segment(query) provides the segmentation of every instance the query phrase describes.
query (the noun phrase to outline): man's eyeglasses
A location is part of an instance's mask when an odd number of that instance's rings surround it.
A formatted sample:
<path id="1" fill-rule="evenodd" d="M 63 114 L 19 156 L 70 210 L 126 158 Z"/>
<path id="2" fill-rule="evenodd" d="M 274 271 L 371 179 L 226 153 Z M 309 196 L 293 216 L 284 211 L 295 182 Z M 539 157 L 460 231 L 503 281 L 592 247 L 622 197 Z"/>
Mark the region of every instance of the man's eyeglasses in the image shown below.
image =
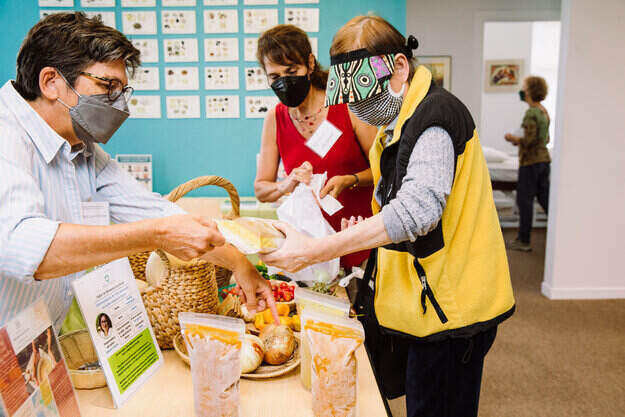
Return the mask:
<path id="1" fill-rule="evenodd" d="M 103 77 L 97 76 L 93 74 L 86 72 L 81 72 L 80 74 L 102 81 L 107 83 L 108 91 L 108 98 L 110 102 L 114 102 L 123 94 L 127 102 L 128 102 L 134 91 L 134 89 L 130 86 L 124 87 L 121 81 L 114 79 Z"/>

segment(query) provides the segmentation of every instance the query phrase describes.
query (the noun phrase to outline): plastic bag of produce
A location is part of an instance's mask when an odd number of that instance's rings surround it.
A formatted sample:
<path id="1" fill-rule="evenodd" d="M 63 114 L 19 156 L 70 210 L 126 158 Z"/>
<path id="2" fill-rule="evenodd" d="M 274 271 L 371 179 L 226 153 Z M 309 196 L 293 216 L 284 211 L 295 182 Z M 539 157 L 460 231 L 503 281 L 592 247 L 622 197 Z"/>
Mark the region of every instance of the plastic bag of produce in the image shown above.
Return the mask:
<path id="1" fill-rule="evenodd" d="M 300 232 L 316 238 L 321 238 L 336 233 L 332 227 L 323 216 L 318 197 L 319 193 L 327 178 L 327 174 L 314 174 L 310 185 L 300 183 L 277 210 L 278 219 L 291 225 Z M 340 259 L 336 258 L 330 261 L 310 266 L 296 273 L 285 273 L 292 279 L 297 281 L 330 283 L 338 276 L 340 267 Z M 275 268 L 270 268 L 271 272 Z"/>
<path id="2" fill-rule="evenodd" d="M 233 245 L 242 252 L 248 255 L 261 253 L 262 254 L 278 250 L 286 238 L 281 232 L 274 228 L 271 220 L 258 218 L 242 217 L 234 220 L 216 219 L 215 221 L 221 234 L 223 235 L 227 242 Z"/>
<path id="3" fill-rule="evenodd" d="M 194 400 L 195 416 L 200 417 L 238 417 L 240 413 L 240 406 L 239 382 L 241 371 L 240 365 L 241 349 L 245 331 L 245 324 L 243 320 L 220 316 L 207 314 L 183 312 L 178 315 L 184 340 L 189 354 L 194 393 Z"/>
<path id="4" fill-rule="evenodd" d="M 302 328 L 308 341 L 312 360 L 311 371 L 312 408 L 315 417 L 357 417 L 357 364 L 355 354 L 356 349 L 364 342 L 364 329 L 359 321 L 330 314 L 326 314 L 308 309 L 304 311 L 302 321 Z"/>

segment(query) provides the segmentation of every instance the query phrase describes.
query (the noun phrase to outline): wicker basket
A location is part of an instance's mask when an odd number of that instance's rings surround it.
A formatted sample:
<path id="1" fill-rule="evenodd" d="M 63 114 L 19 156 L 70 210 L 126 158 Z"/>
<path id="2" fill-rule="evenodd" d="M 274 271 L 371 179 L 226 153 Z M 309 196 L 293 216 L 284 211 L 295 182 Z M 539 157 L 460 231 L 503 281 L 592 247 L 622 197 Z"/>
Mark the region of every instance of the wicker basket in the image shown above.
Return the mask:
<path id="1" fill-rule="evenodd" d="M 59 341 L 67 364 L 72 382 L 76 389 L 93 389 L 103 387 L 107 385 L 105 377 L 101 368 L 95 369 L 79 370 L 84 365 L 98 362 L 98 358 L 87 329 L 81 329 L 64 334 L 59 337 Z"/>
<path id="2" fill-rule="evenodd" d="M 156 251 L 168 267 L 168 274 L 162 282 L 160 287 L 143 293 L 143 301 L 154 330 L 159 346 L 165 350 L 173 347 L 172 338 L 180 332 L 178 313 L 186 311 L 206 313 L 215 313 L 218 305 L 218 285 L 229 280 L 231 272 L 202 260 L 197 259 L 189 262 L 171 262 L 164 252 Z M 202 186 L 215 185 L 224 188 L 229 194 L 233 209 L 226 217 L 233 218 L 238 217 L 240 202 L 238 194 L 234 186 L 226 179 L 216 176 L 205 176 L 196 178 L 181 185 L 176 188 L 165 197 L 173 203 L 189 192 Z M 145 280 L 145 268 L 150 252 L 144 252 L 128 257 L 134 274 L 137 279 Z M 220 284 L 216 276 L 219 275 Z"/>

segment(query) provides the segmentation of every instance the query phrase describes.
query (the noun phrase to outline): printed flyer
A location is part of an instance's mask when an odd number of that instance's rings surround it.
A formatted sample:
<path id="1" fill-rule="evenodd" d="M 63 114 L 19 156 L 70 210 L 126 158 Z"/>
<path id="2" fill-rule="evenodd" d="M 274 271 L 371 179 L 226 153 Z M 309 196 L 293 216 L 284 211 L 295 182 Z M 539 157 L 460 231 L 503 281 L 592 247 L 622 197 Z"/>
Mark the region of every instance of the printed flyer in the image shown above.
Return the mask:
<path id="1" fill-rule="evenodd" d="M 123 170 L 127 172 L 139 182 L 145 186 L 148 191 L 153 192 L 152 181 L 153 176 L 152 171 L 152 154 L 116 154 L 116 160 L 120 165 Z"/>
<path id="2" fill-rule="evenodd" d="M 63 357 L 44 300 L 40 299 L 21 312 L 4 326 L 0 331 L 0 417 L 80 417 L 78 401 Z"/>
<path id="3" fill-rule="evenodd" d="M 119 407 L 153 375 L 163 363 L 162 355 L 157 343 L 131 269 L 127 257 L 99 267 L 73 282 L 74 295 L 81 309 L 109 387 L 115 406 Z"/>

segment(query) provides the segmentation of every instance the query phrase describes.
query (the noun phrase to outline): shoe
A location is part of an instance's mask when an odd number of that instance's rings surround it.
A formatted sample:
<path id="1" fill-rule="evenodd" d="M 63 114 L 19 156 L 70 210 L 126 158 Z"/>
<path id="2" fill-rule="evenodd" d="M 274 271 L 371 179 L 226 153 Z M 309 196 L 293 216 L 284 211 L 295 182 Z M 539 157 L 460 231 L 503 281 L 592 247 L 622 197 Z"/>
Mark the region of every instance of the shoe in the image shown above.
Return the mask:
<path id="1" fill-rule="evenodd" d="M 514 250 L 518 251 L 527 252 L 531 251 L 532 249 L 529 243 L 524 243 L 517 239 L 514 240 L 506 242 L 506 248 L 510 250 Z"/>

